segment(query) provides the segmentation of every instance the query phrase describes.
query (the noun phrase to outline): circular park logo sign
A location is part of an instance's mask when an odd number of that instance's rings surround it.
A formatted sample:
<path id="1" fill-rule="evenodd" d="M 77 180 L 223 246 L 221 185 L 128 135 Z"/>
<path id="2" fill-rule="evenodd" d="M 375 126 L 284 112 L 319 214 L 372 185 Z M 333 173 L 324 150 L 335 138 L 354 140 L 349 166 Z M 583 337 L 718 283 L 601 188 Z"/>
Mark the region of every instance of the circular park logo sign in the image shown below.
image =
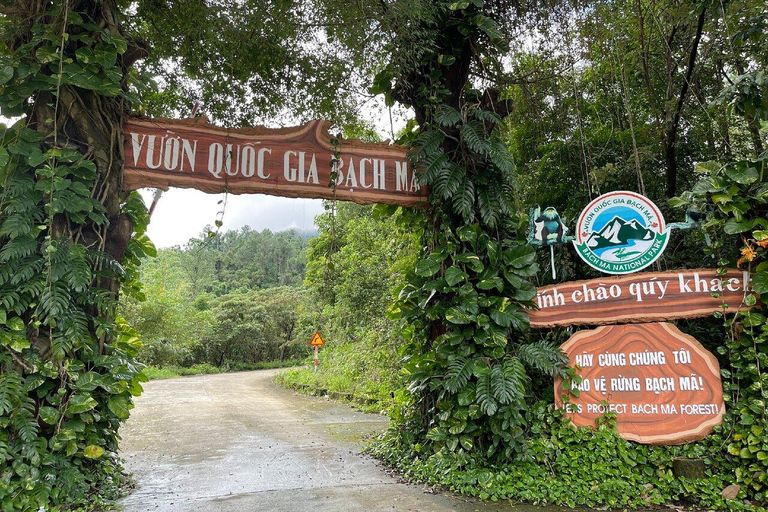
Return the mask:
<path id="1" fill-rule="evenodd" d="M 588 264 L 599 271 L 610 274 L 628 274 L 646 268 L 658 258 L 664 250 L 668 241 L 668 234 L 662 214 L 654 203 L 642 195 L 626 191 L 617 191 L 602 195 L 594 200 L 582 211 L 577 222 L 574 244 L 580 257 Z"/>

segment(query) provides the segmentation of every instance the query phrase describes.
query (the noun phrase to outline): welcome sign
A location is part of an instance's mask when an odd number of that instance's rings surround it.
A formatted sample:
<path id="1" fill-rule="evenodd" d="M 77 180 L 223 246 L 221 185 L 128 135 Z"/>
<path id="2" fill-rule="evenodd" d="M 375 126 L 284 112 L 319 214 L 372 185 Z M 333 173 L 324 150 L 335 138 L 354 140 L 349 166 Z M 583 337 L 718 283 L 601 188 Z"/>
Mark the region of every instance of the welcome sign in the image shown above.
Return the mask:
<path id="1" fill-rule="evenodd" d="M 381 143 L 364 143 L 358 140 L 342 140 L 338 148 L 331 145 L 330 123 L 326 121 L 312 121 L 304 125 L 290 128 L 270 129 L 262 127 L 235 129 L 222 128 L 209 124 L 206 118 L 180 120 L 132 118 L 125 123 L 124 168 L 124 189 L 129 190 L 145 187 L 166 189 L 170 187 L 193 188 L 212 193 L 263 193 L 277 196 L 349 200 L 361 204 L 379 203 L 412 206 L 426 203 L 427 191 L 419 185 L 415 172 L 407 156 L 407 148 Z M 337 150 L 340 157 L 331 165 Z"/>
<path id="2" fill-rule="evenodd" d="M 632 323 L 705 317 L 716 311 L 734 312 L 743 307 L 746 297 L 752 293 L 751 277 L 749 272 L 731 269 L 724 273 L 714 269 L 686 269 L 678 271 L 650 272 L 557 284 L 538 288 L 535 300 L 538 309 L 529 311 L 531 326 L 537 328 L 578 325 L 598 325 L 618 323 Z"/>

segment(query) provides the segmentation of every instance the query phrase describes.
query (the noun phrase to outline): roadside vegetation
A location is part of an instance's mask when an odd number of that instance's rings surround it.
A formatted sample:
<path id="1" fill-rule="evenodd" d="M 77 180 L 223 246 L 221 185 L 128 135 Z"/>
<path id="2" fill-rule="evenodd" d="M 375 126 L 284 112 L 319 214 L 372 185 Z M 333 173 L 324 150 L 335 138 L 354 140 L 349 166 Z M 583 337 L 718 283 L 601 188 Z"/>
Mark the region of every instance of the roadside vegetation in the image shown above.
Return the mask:
<path id="1" fill-rule="evenodd" d="M 215 374 L 230 371 L 237 371 L 230 368 L 221 368 L 206 363 L 202 363 L 186 367 L 173 365 L 161 366 L 146 366 L 141 372 L 150 380 L 155 380 L 173 378 L 184 376 Z M 304 363 L 303 359 L 261 362 L 256 364 L 239 367 L 240 371 L 245 371 L 265 369 L 283 368 L 298 365 Z"/>
<path id="2" fill-rule="evenodd" d="M 143 373 L 149 378 L 167 378 L 172 376 L 250 370 L 269 367 L 291 366 L 308 352 L 305 342 L 297 342 L 299 336 L 306 337 L 310 328 L 303 320 L 304 292 L 301 285 L 305 270 L 307 241 L 312 234 L 302 235 L 290 231 L 277 233 L 267 231 L 258 232 L 246 229 L 221 234 L 206 230 L 200 238 L 191 239 L 185 246 L 159 250 L 157 256 L 144 262 L 141 268 L 142 288 L 125 297 L 121 305 L 121 313 L 140 335 L 143 343 L 138 359 L 147 366 Z"/>
<path id="3" fill-rule="evenodd" d="M 392 305 L 382 300 L 377 309 L 389 312 L 383 340 L 399 339 L 400 364 L 390 360 L 401 381 L 378 395 L 392 419 L 390 428 L 369 450 L 413 480 L 487 499 L 579 506 L 641 508 L 661 504 L 736 510 L 762 510 L 768 500 L 767 389 L 768 338 L 763 311 L 677 323 L 720 358 L 727 406 L 726 420 L 705 440 L 680 446 L 642 446 L 618 437 L 613 416 L 607 413 L 596 430 L 571 428 L 553 407 L 553 375 L 568 373 L 554 349 L 570 335 L 566 329 L 530 331 L 525 318 L 516 315 L 534 296 L 531 286 L 552 283 L 549 251 L 534 252 L 524 246 L 528 205 L 555 205 L 569 227 L 589 199 L 608 190 L 639 190 L 660 205 L 668 221 L 683 220 L 687 211 L 712 211 L 705 226 L 711 245 L 700 230 L 676 233 L 657 268 L 738 267 L 755 271 L 754 289 L 766 299 L 768 224 L 765 209 L 765 151 L 768 87 L 765 77 L 766 56 L 765 15 L 758 1 L 686 8 L 643 2 L 615 2 L 576 9 L 564 6 L 522 17 L 516 28 L 541 37 L 498 40 L 506 22 L 488 23 L 492 2 L 454 2 L 425 13 L 392 43 L 391 63 L 374 79 L 376 91 L 413 106 L 420 126 L 402 134 L 402 142 L 411 146 L 435 200 L 426 217 L 390 211 L 410 235 L 419 235 L 419 254 L 404 281 L 392 287 Z M 323 351 L 317 373 L 309 366 L 283 374 L 280 382 L 354 391 L 369 382 L 352 342 Z M 505 102 L 491 104 L 469 78 L 460 94 L 451 94 L 464 52 L 477 52 L 478 75 L 506 79 Z M 597 277 L 569 249 L 555 248 L 556 282 Z M 326 331 L 368 329 L 371 321 L 355 309 L 327 317 Z M 700 479 L 673 475 L 673 461 L 679 459 L 701 459 L 706 470 Z M 508 184 L 497 180 L 499 169 L 508 169 L 516 179 L 509 185 L 514 206 L 493 195 Z M 513 61 L 516 75 L 495 75 L 491 64 L 503 56 Z M 509 316 L 492 307 L 505 297 L 512 299 Z M 500 139 L 511 152 L 511 163 L 495 151 Z M 339 290 L 329 300 L 345 302 L 351 290 Z M 409 60 L 412 47 L 421 48 L 418 61 Z M 439 43 L 419 47 L 419 37 Z M 458 174 L 454 162 L 473 173 Z M 495 343 L 495 332 L 503 332 L 503 342 Z"/>

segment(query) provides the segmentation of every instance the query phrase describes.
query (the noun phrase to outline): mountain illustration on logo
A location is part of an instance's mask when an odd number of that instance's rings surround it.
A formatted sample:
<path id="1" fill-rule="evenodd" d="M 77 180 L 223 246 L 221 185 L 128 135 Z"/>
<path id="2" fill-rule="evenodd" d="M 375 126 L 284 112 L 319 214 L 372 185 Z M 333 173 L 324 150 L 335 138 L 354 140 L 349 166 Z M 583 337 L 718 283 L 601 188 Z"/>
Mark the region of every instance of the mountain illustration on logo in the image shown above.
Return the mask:
<path id="1" fill-rule="evenodd" d="M 656 234 L 651 230 L 643 226 L 636 220 L 627 221 L 617 216 L 610 221 L 598 232 L 593 232 L 585 242 L 586 247 L 594 251 L 602 248 L 628 245 L 630 240 L 653 240 Z"/>

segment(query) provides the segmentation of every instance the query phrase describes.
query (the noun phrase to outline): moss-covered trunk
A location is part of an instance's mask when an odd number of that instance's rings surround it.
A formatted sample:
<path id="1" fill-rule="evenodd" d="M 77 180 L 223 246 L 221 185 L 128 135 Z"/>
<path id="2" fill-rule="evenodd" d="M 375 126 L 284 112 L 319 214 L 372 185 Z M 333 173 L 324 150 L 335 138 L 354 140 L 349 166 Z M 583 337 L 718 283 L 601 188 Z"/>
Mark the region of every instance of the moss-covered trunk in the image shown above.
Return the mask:
<path id="1" fill-rule="evenodd" d="M 121 194 L 123 159 L 123 120 L 130 108 L 124 94 L 128 67 L 142 51 L 121 32 L 117 0 L 58 0 L 54 2 L 18 0 L 0 3 L 4 20 L 0 58 L 0 107 L 5 115 L 22 117 L 20 121 L 4 133 L 0 150 L 0 267 L 0 427 L 0 472 L 5 476 L 0 484 L 0 501 L 4 510 L 25 510 L 98 503 L 98 497 L 112 498 L 121 479 L 116 457 L 118 428 L 132 406 L 131 396 L 141 392 L 139 369 L 134 360 L 139 342 L 115 315 L 120 284 L 132 281 L 136 259 L 148 242 L 132 237 L 136 221 L 140 232 L 147 218 L 139 201 Z"/>

